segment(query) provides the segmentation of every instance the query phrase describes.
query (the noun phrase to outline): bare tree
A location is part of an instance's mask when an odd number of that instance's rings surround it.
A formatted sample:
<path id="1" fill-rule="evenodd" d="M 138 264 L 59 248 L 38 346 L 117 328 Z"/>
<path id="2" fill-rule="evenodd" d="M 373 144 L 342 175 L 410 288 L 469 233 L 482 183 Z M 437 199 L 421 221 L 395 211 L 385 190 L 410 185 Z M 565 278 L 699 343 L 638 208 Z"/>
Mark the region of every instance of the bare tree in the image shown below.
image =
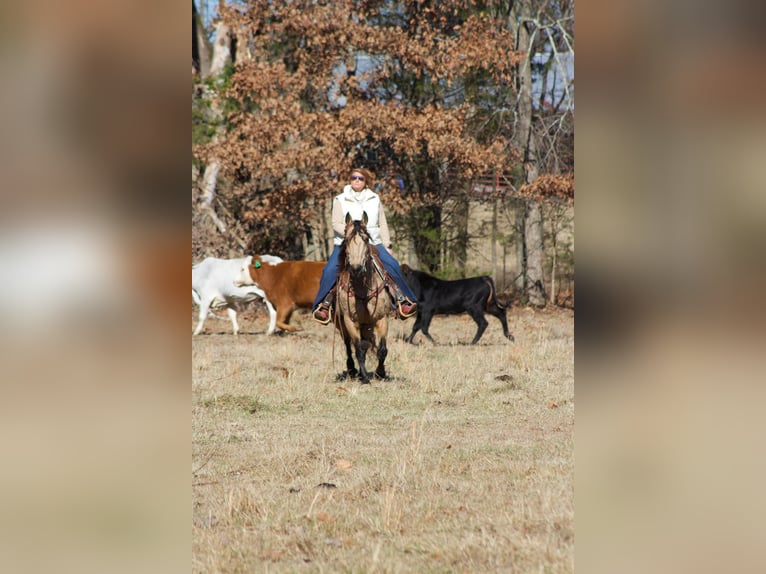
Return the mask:
<path id="1" fill-rule="evenodd" d="M 211 48 L 210 43 L 205 32 L 204 24 L 201 16 L 197 9 L 195 2 L 192 0 L 192 65 L 193 73 L 201 77 L 207 77 L 209 73 L 211 53 Z"/>

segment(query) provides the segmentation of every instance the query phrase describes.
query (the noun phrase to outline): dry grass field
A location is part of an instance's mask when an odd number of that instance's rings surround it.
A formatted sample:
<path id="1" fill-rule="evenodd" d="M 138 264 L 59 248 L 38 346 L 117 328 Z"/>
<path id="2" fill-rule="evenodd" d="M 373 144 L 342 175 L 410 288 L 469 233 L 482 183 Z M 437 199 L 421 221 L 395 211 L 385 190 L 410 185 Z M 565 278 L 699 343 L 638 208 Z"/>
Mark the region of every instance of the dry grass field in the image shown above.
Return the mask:
<path id="1" fill-rule="evenodd" d="M 331 326 L 318 326 L 307 314 L 295 314 L 291 322 L 306 329 L 296 335 L 266 336 L 267 317 L 258 308 L 240 313 L 242 334 L 235 338 L 224 312 L 220 320 L 209 317 L 202 335 L 193 338 L 192 467 L 193 497 L 193 572 L 388 572 L 574 572 L 574 445 L 573 312 L 509 309 L 509 326 L 517 341 L 504 340 L 499 322 L 493 316 L 479 345 L 469 346 L 476 326 L 468 316 L 434 318 L 430 331 L 439 344 L 431 345 L 419 333 L 413 346 L 402 341 L 414 321 L 391 321 L 387 370 L 392 379 L 363 386 L 355 381 L 337 381 L 335 376 L 345 368 L 345 349 Z"/>

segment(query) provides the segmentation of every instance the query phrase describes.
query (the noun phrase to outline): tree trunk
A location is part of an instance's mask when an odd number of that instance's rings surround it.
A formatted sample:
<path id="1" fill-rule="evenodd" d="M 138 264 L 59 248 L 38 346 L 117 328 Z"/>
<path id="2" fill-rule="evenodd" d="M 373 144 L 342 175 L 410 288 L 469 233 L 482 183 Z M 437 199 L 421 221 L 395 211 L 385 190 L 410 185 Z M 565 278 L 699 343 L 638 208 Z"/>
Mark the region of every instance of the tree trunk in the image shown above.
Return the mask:
<path id="1" fill-rule="evenodd" d="M 517 132 L 515 138 L 523 153 L 523 162 L 526 184 L 532 183 L 537 179 L 539 171 L 536 140 L 532 129 L 533 109 L 532 81 L 531 72 L 532 46 L 528 20 L 534 16 L 530 0 L 522 0 L 518 5 L 520 19 L 517 29 L 517 49 L 526 52 L 527 56 L 518 66 L 517 78 L 519 83 Z M 544 290 L 543 261 L 544 256 L 542 224 L 542 213 L 538 202 L 530 200 L 525 210 L 526 280 L 525 291 L 529 303 L 536 306 L 545 306 L 546 302 Z"/>
<path id="2" fill-rule="evenodd" d="M 197 10 L 194 1 L 192 1 L 193 12 L 192 29 L 192 61 L 193 71 L 201 77 L 205 77 L 209 74 L 211 51 L 210 45 L 205 32 L 204 25 L 200 14 Z"/>
<path id="3" fill-rule="evenodd" d="M 217 180 L 221 165 L 218 160 L 212 160 L 206 167 L 204 173 L 202 185 L 202 192 L 201 203 L 204 208 L 213 208 L 213 203 L 215 199 L 215 196 Z"/>
<path id="4" fill-rule="evenodd" d="M 525 238 L 526 234 L 525 230 L 526 206 L 524 201 L 520 200 L 514 200 L 514 216 L 515 220 L 514 231 L 514 239 L 516 255 L 516 270 L 517 274 L 514 281 L 514 288 L 517 293 L 521 294 L 522 301 L 526 305 L 526 298 L 525 294 L 526 290 L 526 251 Z"/>
<path id="5" fill-rule="evenodd" d="M 428 205 L 412 210 L 411 215 L 415 250 L 421 265 L 430 273 L 436 272 L 439 264 L 441 220 L 441 208 L 437 205 Z"/>
<path id="6" fill-rule="evenodd" d="M 312 217 L 308 220 L 309 232 L 312 241 L 307 241 L 304 247 L 305 259 L 315 261 L 325 261 L 329 258 L 328 241 L 332 241 L 332 235 L 329 222 L 331 211 L 325 200 L 317 199 L 310 199 Z"/>
<path id="7" fill-rule="evenodd" d="M 469 210 L 470 206 L 468 190 L 463 194 L 458 194 L 455 199 L 454 220 L 455 239 L 453 245 L 453 259 L 455 267 L 459 272 L 460 277 L 466 277 L 466 265 L 468 250 L 469 235 L 468 234 Z"/>
<path id="8" fill-rule="evenodd" d="M 216 25 L 215 30 L 215 37 L 212 61 L 210 67 L 210 76 L 216 76 L 221 74 L 225 69 L 226 65 L 232 62 L 232 38 L 230 28 L 221 18 Z"/>
<path id="9" fill-rule="evenodd" d="M 543 234 L 542 211 L 537 201 L 530 201 L 527 206 L 526 215 L 527 274 L 527 294 L 529 304 L 543 308 L 546 304 L 543 269 L 544 251 Z"/>
<path id="10" fill-rule="evenodd" d="M 549 303 L 552 305 L 556 305 L 556 293 L 557 257 L 557 242 L 559 215 L 558 210 L 553 210 L 550 217 L 551 227 L 552 260 L 550 286 Z"/>
<path id="11" fill-rule="evenodd" d="M 498 235 L 497 214 L 497 200 L 495 197 L 493 200 L 491 226 L 491 258 L 492 276 L 496 284 L 498 280 L 497 275 L 497 239 Z"/>
<path id="12" fill-rule="evenodd" d="M 216 157 L 206 165 L 203 177 L 201 202 L 203 208 L 207 209 L 221 234 L 226 232 L 226 227 L 215 212 L 214 202 L 216 197 L 217 183 L 221 167 L 220 161 Z M 212 60 L 209 71 L 210 76 L 220 75 L 231 60 L 231 36 L 229 27 L 221 19 L 216 26 L 215 41 Z M 215 94 L 211 107 L 211 111 L 215 120 L 220 120 L 222 115 Z M 216 134 L 213 138 L 213 142 L 216 142 L 223 128 L 219 127 Z"/>

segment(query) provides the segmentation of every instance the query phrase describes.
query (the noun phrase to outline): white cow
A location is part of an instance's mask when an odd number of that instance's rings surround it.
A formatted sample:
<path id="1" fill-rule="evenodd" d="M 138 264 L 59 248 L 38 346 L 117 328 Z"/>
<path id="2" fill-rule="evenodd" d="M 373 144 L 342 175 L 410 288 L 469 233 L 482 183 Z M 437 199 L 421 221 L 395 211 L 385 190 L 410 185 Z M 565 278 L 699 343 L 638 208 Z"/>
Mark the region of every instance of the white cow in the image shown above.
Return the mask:
<path id="1" fill-rule="evenodd" d="M 220 308 L 225 306 L 233 327 L 234 335 L 238 334 L 239 328 L 236 317 L 236 304 L 250 302 L 262 297 L 269 312 L 270 319 L 267 334 L 272 334 L 275 330 L 277 314 L 271 302 L 266 299 L 264 291 L 256 286 L 237 287 L 233 283 L 243 266 L 251 264 L 252 256 L 242 258 L 230 259 L 222 259 L 210 257 L 192 266 L 192 296 L 194 301 L 199 307 L 199 321 L 193 334 L 198 335 L 202 330 L 204 322 L 210 309 Z M 261 258 L 272 265 L 276 265 L 282 262 L 280 257 L 269 255 L 265 255 Z"/>

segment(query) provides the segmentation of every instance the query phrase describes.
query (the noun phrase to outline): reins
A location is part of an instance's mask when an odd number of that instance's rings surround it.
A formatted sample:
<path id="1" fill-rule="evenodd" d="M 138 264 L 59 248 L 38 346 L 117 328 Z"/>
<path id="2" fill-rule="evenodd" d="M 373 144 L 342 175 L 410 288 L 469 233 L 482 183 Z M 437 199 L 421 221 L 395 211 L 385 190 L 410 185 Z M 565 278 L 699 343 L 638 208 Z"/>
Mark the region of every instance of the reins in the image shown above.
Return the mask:
<path id="1" fill-rule="evenodd" d="M 345 293 L 347 297 L 349 308 L 351 295 L 356 299 L 365 303 L 374 298 L 376 299 L 375 306 L 371 315 L 377 311 L 379 296 L 385 289 L 388 283 L 387 277 L 381 270 L 382 265 L 377 259 L 372 247 L 369 242 L 369 236 L 366 231 L 355 226 L 351 233 L 345 238 L 344 251 L 344 270 L 348 276 L 348 281 L 344 284 L 343 279 L 343 274 L 339 274 L 338 281 L 338 295 Z M 364 287 L 365 294 L 357 293 L 358 284 L 355 285 L 349 270 L 348 240 L 357 235 L 360 236 L 365 245 L 365 256 L 362 263 L 362 278 L 365 284 Z M 380 282 L 374 290 L 369 290 L 375 273 L 380 277 Z M 371 273 L 367 266 L 368 259 L 372 263 L 373 269 Z"/>

